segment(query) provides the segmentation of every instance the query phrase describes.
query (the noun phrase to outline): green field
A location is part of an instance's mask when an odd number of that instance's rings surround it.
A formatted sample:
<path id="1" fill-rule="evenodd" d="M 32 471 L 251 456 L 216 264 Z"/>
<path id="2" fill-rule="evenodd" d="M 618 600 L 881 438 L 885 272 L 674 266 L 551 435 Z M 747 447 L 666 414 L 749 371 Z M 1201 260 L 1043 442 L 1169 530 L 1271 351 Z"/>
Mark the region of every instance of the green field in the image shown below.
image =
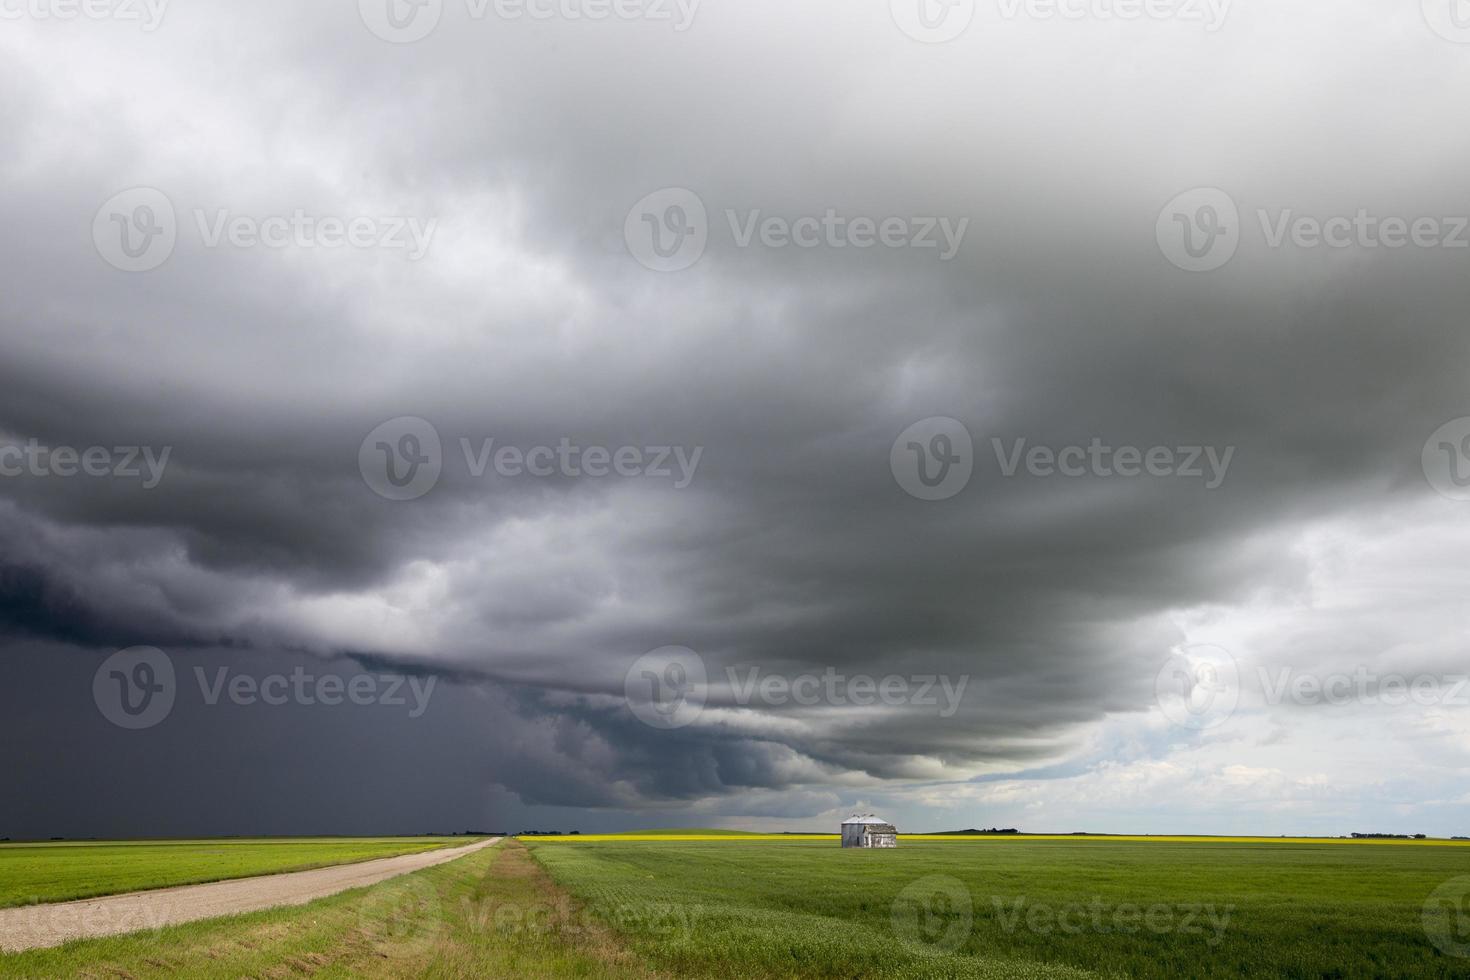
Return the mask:
<path id="1" fill-rule="evenodd" d="M 801 977 L 953 976 L 1066 976 L 1065 968 L 1137 977 L 1341 977 L 1470 975 L 1470 960 L 1446 956 L 1429 941 L 1423 919 L 1425 899 L 1449 878 L 1470 873 L 1470 849 L 1454 846 L 1409 847 L 1386 844 L 1196 842 L 996 839 L 959 842 L 904 842 L 894 851 L 846 850 L 822 842 L 532 842 L 529 846 L 559 884 L 613 921 L 630 920 L 624 940 L 643 957 L 676 974 L 724 969 L 727 975 Z M 640 909 L 652 926 L 638 928 Z"/>
<path id="2" fill-rule="evenodd" d="M 655 980 L 660 977 L 596 923 L 580 923 L 525 848 L 509 841 L 448 863 L 296 907 L 283 908 L 15 954 L 0 955 L 0 977 L 45 980 L 60 977 L 188 977 L 192 980 L 235 980 L 242 977 L 310 976 L 327 978 L 412 977 L 600 978 L 604 980 Z"/>
<path id="3" fill-rule="evenodd" d="M 1424 905 L 1435 888 L 1470 871 L 1470 847 L 1324 843 L 986 839 L 961 842 L 908 841 L 891 851 L 842 850 L 832 841 L 771 841 L 734 836 L 722 841 L 510 841 L 441 866 L 305 905 L 0 957 L 0 977 L 90 975 L 233 977 L 271 975 L 428 977 L 795 978 L 1368 977 L 1465 977 L 1470 961 L 1439 951 L 1426 932 Z M 1469 948 L 1470 932 L 1446 933 Z"/>
<path id="4" fill-rule="evenodd" d="M 304 869 L 418 852 L 466 841 L 462 838 L 325 838 L 235 839 L 113 842 L 80 841 L 0 844 L 0 908 L 97 896 L 139 890 Z"/>

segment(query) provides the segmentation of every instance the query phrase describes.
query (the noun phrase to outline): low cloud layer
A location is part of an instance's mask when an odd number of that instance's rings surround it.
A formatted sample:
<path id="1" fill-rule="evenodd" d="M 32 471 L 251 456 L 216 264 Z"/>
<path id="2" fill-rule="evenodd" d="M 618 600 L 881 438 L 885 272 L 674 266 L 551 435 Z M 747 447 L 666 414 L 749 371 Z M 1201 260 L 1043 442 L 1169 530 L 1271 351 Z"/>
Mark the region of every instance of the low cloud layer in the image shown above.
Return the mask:
<path id="1" fill-rule="evenodd" d="M 1470 453 L 1430 435 L 1469 413 L 1466 251 L 1454 244 L 1455 215 L 1470 215 L 1458 104 L 1470 57 L 1414 8 L 1344 17 L 1336 4 L 1222 8 L 1223 20 L 1060 18 L 984 5 L 954 39 L 928 44 L 884 5 L 697 4 L 688 20 L 503 17 L 452 3 L 422 40 L 395 44 L 365 9 L 169 4 L 152 30 L 124 21 L 17 19 L 0 39 L 0 217 L 12 232 L 0 240 L 0 445 L 49 449 L 0 479 L 0 618 L 12 697 L 35 709 L 7 715 L 11 736 L 41 748 L 14 766 L 30 801 L 9 815 L 23 835 L 59 825 L 82 791 L 60 771 L 147 742 L 180 768 L 190 742 L 236 747 L 215 759 L 271 827 L 332 830 L 391 796 L 394 827 L 524 819 L 594 827 L 665 821 L 823 827 L 850 805 L 880 806 L 912 824 L 1118 830 L 1455 830 L 1464 819 L 1464 711 L 1263 703 L 1256 668 L 1430 675 L 1450 686 L 1464 655 L 1465 507 L 1453 490 Z M 161 648 L 181 666 L 218 660 L 259 677 L 290 663 L 440 677 L 442 702 L 384 734 L 373 712 L 293 709 L 300 735 L 283 755 L 245 750 L 271 727 L 243 709 L 180 708 L 154 731 L 120 732 L 97 715 L 89 680 L 103 656 L 139 644 Z M 1173 650 L 1217 643 L 1243 664 L 1235 714 L 1207 730 L 1175 725 L 1160 713 L 1155 679 Z M 628 708 L 625 680 L 639 656 L 670 645 L 694 650 L 708 675 L 697 716 L 676 728 L 651 725 Z M 770 700 L 730 682 L 759 677 L 964 678 L 957 703 Z M 344 757 L 404 776 L 425 756 L 455 789 L 298 794 L 299 785 L 341 786 Z M 925 500 L 894 461 L 939 466 L 939 431 L 969 435 L 962 488 Z M 116 814 L 67 832 L 144 832 L 139 787 L 117 786 Z M 1313 245 L 1311 225 L 1371 214 L 1374 239 Z M 225 782 L 207 782 L 195 831 L 228 829 Z M 1391 746 L 1382 778 L 1362 780 L 1359 748 Z M 159 774 L 145 790 L 178 799 L 201 795 Z M 168 254 L 139 251 L 167 224 Z"/>

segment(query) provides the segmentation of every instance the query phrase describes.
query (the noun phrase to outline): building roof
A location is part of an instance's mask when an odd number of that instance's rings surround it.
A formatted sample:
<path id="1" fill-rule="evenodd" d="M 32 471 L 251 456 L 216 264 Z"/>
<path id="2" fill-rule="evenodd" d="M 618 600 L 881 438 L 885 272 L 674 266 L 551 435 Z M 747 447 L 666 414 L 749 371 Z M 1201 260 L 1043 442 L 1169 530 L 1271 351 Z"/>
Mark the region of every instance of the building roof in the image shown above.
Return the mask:
<path id="1" fill-rule="evenodd" d="M 887 825 L 887 821 L 877 817 L 873 814 L 859 815 L 855 814 L 843 821 L 843 826 L 870 824 L 876 824 Z"/>

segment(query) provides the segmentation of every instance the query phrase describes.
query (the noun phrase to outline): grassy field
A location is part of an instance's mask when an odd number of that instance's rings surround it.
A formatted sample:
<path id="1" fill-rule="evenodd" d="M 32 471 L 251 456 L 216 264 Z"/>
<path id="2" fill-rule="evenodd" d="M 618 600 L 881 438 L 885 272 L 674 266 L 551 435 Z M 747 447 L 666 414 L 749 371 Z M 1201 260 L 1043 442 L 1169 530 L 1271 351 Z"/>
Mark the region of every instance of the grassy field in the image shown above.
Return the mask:
<path id="1" fill-rule="evenodd" d="M 1438 885 L 1470 871 L 1470 851 L 1462 847 L 1280 842 L 987 839 L 964 843 L 904 840 L 895 851 L 842 850 L 829 842 L 532 842 L 533 852 L 562 886 L 612 921 L 628 920 L 624 941 L 649 961 L 677 975 L 723 966 L 728 975 L 769 977 L 994 976 L 1076 976 L 1070 970 L 1139 977 L 1284 977 L 1467 976 L 1470 960 L 1445 956 L 1428 938 L 1423 919 L 1425 902 Z"/>
<path id="2" fill-rule="evenodd" d="M 0 955 L 0 978 L 115 977 L 186 977 L 213 980 L 275 976 L 430 978 L 493 977 L 582 978 L 601 980 L 660 980 L 669 976 L 645 965 L 601 924 L 583 921 L 524 847 L 511 840 L 442 865 L 296 907 L 278 909 L 10 955 Z"/>
<path id="3" fill-rule="evenodd" d="M 1424 921 L 1425 900 L 1445 881 L 1470 873 L 1470 850 L 1459 847 L 1284 842 L 987 839 L 961 844 L 903 839 L 897 850 L 842 850 L 832 841 L 781 840 L 735 835 L 712 841 L 684 841 L 650 833 L 644 840 L 508 841 L 450 863 L 302 906 L 0 957 L 0 978 L 92 975 L 233 977 L 275 975 L 431 977 L 741 978 L 875 978 L 1293 977 L 1462 977 L 1470 975 L 1470 958 L 1449 957 L 1431 942 Z"/>
<path id="4" fill-rule="evenodd" d="M 1470 847 L 1470 840 L 1452 839 L 1389 839 L 1219 836 L 1071 834 L 1002 834 L 948 832 L 933 834 L 902 834 L 902 840 L 911 842 L 1024 841 L 1069 841 L 1270 844 L 1308 844 L 1357 846 L 1374 845 L 1420 847 Z M 840 834 L 822 833 L 789 833 L 777 834 L 729 830 L 691 828 L 687 829 L 661 829 L 601 834 L 562 835 L 558 834 L 537 835 L 526 838 L 533 841 L 556 843 L 650 841 L 714 841 L 736 838 L 746 841 L 840 841 Z"/>
<path id="5" fill-rule="evenodd" d="M 0 907 L 69 900 L 139 890 L 318 867 L 417 852 L 465 842 L 465 838 L 295 838 L 287 839 L 230 839 L 173 841 L 0 843 Z"/>

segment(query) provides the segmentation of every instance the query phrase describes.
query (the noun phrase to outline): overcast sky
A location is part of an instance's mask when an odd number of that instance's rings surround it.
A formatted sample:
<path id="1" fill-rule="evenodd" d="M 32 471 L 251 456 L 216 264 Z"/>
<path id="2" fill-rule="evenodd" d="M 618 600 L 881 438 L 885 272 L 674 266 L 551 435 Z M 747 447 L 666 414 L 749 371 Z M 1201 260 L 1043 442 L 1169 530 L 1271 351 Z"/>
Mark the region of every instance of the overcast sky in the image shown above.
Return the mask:
<path id="1" fill-rule="evenodd" d="M 905 829 L 1013 826 L 1035 831 L 1470 834 L 1470 331 L 1469 24 L 1447 0 L 1393 5 L 1249 0 L 891 0 L 455 0 L 229 4 L 212 0 L 0 0 L 0 735 L 0 837 L 685 826 L 830 830 L 853 809 L 878 811 Z"/>

